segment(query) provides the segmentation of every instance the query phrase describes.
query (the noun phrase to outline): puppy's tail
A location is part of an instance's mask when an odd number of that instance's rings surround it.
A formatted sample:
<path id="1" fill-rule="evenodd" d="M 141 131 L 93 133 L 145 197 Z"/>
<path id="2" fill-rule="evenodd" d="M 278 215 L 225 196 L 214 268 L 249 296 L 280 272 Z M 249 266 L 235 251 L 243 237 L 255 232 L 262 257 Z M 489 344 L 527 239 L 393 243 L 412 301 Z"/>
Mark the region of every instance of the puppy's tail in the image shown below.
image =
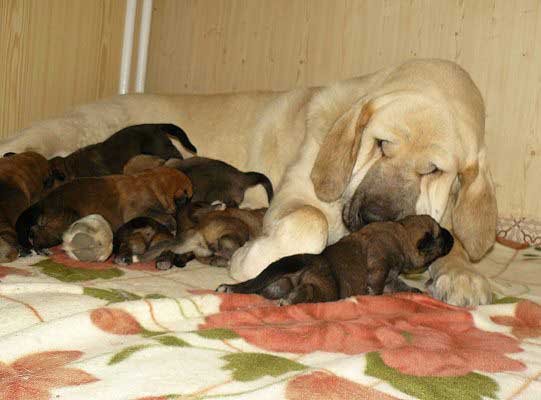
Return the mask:
<path id="1" fill-rule="evenodd" d="M 158 124 L 160 130 L 178 139 L 183 146 L 187 149 L 193 153 L 197 153 L 196 147 L 192 144 L 184 130 L 176 125 L 172 124 Z"/>
<path id="2" fill-rule="evenodd" d="M 250 294 L 259 293 L 264 289 L 271 285 L 272 283 L 286 275 L 297 273 L 307 266 L 318 255 L 314 254 L 297 254 L 290 256 L 284 257 L 272 263 L 257 276 L 254 278 L 244 282 L 230 286 L 234 293 L 239 293 Z"/>
<path id="3" fill-rule="evenodd" d="M 18 218 L 16 223 L 15 228 L 17 235 L 17 240 L 20 246 L 25 250 L 29 250 L 33 247 L 30 241 L 30 231 L 33 226 L 37 223 L 38 218 L 41 213 L 41 208 L 39 204 L 35 204 L 24 211 Z"/>
<path id="4" fill-rule="evenodd" d="M 274 195 L 273 186 L 271 182 L 267 176 L 261 173 L 255 172 L 245 172 L 244 175 L 246 179 L 246 186 L 251 187 L 260 184 L 263 186 L 266 192 L 269 205 Z"/>

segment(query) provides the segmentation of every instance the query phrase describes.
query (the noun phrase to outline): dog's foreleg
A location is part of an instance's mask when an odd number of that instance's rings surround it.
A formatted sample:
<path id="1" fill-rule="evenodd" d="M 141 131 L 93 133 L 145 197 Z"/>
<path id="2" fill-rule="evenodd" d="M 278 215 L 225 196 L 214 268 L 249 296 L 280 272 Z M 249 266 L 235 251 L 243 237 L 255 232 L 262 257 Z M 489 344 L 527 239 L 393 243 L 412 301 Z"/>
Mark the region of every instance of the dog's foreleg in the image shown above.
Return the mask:
<path id="1" fill-rule="evenodd" d="M 472 306 L 491 303 L 492 295 L 490 284 L 485 276 L 475 270 L 475 266 L 470 262 L 466 253 L 458 240 L 456 240 L 450 253 L 446 256 L 438 259 L 429 268 L 431 282 L 428 289 L 432 296 L 440 300 L 453 305 L 462 306 Z"/>
<path id="2" fill-rule="evenodd" d="M 282 211 L 276 220 L 266 222 L 264 229 L 264 236 L 249 242 L 235 252 L 231 260 L 230 275 L 237 280 L 245 280 L 255 277 L 270 264 L 282 257 L 300 253 L 319 254 L 327 244 L 328 232 L 328 222 L 323 212 L 313 206 L 302 204 L 296 204 L 289 207 L 282 207 Z"/>

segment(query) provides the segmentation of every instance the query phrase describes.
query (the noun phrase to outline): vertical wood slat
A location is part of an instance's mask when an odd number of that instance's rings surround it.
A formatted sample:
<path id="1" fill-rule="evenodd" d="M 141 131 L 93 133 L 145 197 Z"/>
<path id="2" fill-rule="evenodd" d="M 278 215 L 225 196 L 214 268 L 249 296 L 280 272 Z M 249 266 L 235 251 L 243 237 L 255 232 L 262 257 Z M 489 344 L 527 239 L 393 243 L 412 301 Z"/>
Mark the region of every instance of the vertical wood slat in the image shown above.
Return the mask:
<path id="1" fill-rule="evenodd" d="M 33 121 L 63 113 L 72 106 L 117 93 L 125 0 L 0 0 L 0 119 L 0 138 L 9 136 Z"/>

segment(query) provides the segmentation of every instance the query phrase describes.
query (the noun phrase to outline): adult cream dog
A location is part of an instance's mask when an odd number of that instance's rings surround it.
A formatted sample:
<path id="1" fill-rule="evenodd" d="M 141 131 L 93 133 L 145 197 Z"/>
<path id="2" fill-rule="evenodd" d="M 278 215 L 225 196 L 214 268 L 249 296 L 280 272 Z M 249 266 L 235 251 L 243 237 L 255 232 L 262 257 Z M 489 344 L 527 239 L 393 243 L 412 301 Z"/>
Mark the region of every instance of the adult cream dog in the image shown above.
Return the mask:
<path id="1" fill-rule="evenodd" d="M 457 240 L 451 253 L 431 264 L 432 294 L 452 304 L 470 305 L 490 302 L 491 291 L 487 280 L 476 271 L 472 262 L 480 259 L 494 243 L 497 211 L 493 185 L 488 167 L 484 137 L 485 112 L 482 97 L 468 73 L 454 63 L 441 60 L 414 60 L 367 75 L 319 88 L 298 89 L 285 93 L 248 93 L 205 96 L 183 95 L 177 96 L 137 95 L 120 96 L 81 107 L 63 117 L 37 123 L 0 145 L 0 153 L 33 149 L 49 156 L 70 152 L 80 147 L 103 140 L 121 127 L 140 123 L 167 122 L 183 126 L 202 155 L 223 160 L 242 170 L 255 170 L 268 175 L 277 191 L 265 217 L 263 236 L 247 243 L 232 258 L 231 275 L 240 280 L 254 277 L 273 261 L 285 256 L 300 253 L 317 253 L 367 222 L 400 218 L 409 214 L 428 214 L 452 231 Z M 253 209 L 265 205 L 256 202 L 251 193 L 247 201 Z"/>

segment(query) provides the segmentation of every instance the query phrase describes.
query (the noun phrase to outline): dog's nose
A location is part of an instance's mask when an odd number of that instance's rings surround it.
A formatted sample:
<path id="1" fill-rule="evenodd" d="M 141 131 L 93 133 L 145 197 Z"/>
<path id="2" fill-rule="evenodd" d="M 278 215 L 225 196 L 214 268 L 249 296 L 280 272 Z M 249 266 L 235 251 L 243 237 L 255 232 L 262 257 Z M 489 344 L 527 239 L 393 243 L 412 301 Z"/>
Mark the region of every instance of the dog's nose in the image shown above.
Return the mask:
<path id="1" fill-rule="evenodd" d="M 447 255 L 451 250 L 454 244 L 454 239 L 452 235 L 447 229 L 443 228 L 441 228 L 441 233 L 442 243 L 441 245 L 442 255 Z"/>

